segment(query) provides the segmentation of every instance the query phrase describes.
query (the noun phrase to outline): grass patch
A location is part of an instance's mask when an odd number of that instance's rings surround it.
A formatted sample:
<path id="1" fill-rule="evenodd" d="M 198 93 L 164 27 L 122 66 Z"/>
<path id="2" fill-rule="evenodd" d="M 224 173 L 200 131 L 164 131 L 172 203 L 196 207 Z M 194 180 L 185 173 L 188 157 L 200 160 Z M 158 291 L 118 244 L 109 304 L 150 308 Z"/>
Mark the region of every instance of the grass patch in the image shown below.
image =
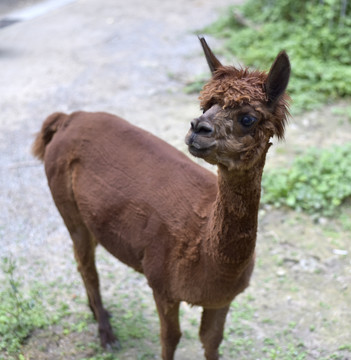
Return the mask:
<path id="1" fill-rule="evenodd" d="M 10 257 L 1 258 L 1 269 L 5 279 L 4 286 L 1 290 L 0 295 L 0 353 L 5 354 L 7 359 L 21 358 L 20 350 L 23 343 L 35 329 L 46 327 L 49 323 L 49 319 L 43 306 L 41 299 L 41 291 L 33 288 L 26 293 L 23 289 L 23 285 L 16 273 L 16 261 Z"/>
<path id="2" fill-rule="evenodd" d="M 225 329 L 224 336 L 225 341 L 223 346 L 227 348 L 230 354 L 233 358 L 237 358 L 240 354 L 240 358 L 246 358 L 248 354 L 252 354 L 253 337 L 253 331 L 248 323 L 253 319 L 254 309 L 250 303 L 251 299 L 247 298 L 236 300 L 232 302 Z"/>
<path id="3" fill-rule="evenodd" d="M 293 111 L 298 112 L 302 110 L 314 108 L 318 105 L 343 97 L 351 96 L 351 84 L 349 80 L 351 73 L 351 58 L 349 52 L 351 33 L 351 7 L 349 3 L 338 0 L 315 1 L 263 0 L 249 0 L 243 6 L 230 8 L 219 20 L 203 31 L 225 39 L 223 51 L 227 54 L 234 55 L 247 66 L 269 69 L 279 51 L 286 49 L 292 64 L 292 75 L 288 90 L 293 99 Z M 240 17 L 245 19 L 246 26 L 234 16 L 240 11 Z"/>
<path id="4" fill-rule="evenodd" d="M 101 348 L 99 341 L 75 342 L 79 339 L 91 339 L 91 330 L 89 334 L 89 327 L 92 323 L 95 332 L 98 326 L 86 304 L 86 298 L 74 295 L 72 291 L 72 284 L 66 288 L 63 278 L 46 288 L 38 282 L 31 282 L 29 290 L 20 280 L 19 267 L 12 258 L 4 258 L 0 260 L 1 268 L 1 278 L 3 285 L 0 292 L 0 359 L 15 360 L 25 360 L 28 354 L 46 353 L 50 338 L 57 339 L 70 338 L 75 339 L 70 348 L 64 343 L 57 348 L 53 347 L 51 357 L 60 352 L 81 355 L 80 359 L 99 360 L 122 359 L 125 351 L 135 353 L 135 359 L 144 360 L 154 358 L 154 348 L 158 341 L 159 326 L 156 311 L 153 307 L 152 320 L 150 320 L 150 312 L 142 289 L 136 288 L 126 294 L 125 291 L 121 291 L 118 300 L 112 304 L 106 304 L 111 312 L 111 324 L 122 344 L 122 350 L 112 350 L 108 352 Z M 64 287 L 70 300 L 64 303 L 53 289 L 54 285 L 61 292 Z M 83 311 L 69 305 L 72 301 L 78 305 L 84 303 Z M 128 277 L 135 281 L 137 275 L 129 273 Z M 39 348 L 42 343 L 43 349 Z M 87 358 L 87 353 L 91 354 Z"/>
<path id="5" fill-rule="evenodd" d="M 346 119 L 350 124 L 351 122 L 351 106 L 348 106 L 344 107 L 335 107 L 332 109 L 332 113 L 341 117 L 344 119 Z"/>
<path id="6" fill-rule="evenodd" d="M 295 338 L 292 332 L 298 325 L 294 322 L 290 322 L 283 331 L 276 332 L 277 324 L 271 319 L 264 319 L 260 320 L 255 314 L 261 310 L 254 307 L 255 301 L 251 302 L 247 296 L 232 303 L 230 312 L 228 316 L 223 347 L 226 353 L 230 354 L 231 358 L 250 359 L 254 359 L 271 360 L 275 359 L 284 360 L 302 360 L 307 358 L 304 346 L 299 339 Z M 264 326 L 264 332 L 270 337 L 266 337 L 261 340 L 256 339 L 257 326 L 260 327 Z"/>
<path id="7" fill-rule="evenodd" d="M 208 80 L 208 74 L 201 74 L 194 79 L 190 81 L 186 84 L 184 88 L 184 92 L 187 94 L 199 93 L 202 89 L 204 85 Z"/>
<path id="8" fill-rule="evenodd" d="M 138 347 L 142 348 L 141 342 L 158 342 L 158 332 L 154 335 L 154 331 L 150 331 L 150 327 L 158 329 L 158 318 L 156 310 L 152 319 L 146 313 L 148 306 L 145 301 L 145 294 L 137 288 L 127 294 L 120 294 L 118 302 L 108 305 L 108 307 L 111 311 L 113 315 L 111 319 L 111 324 L 113 328 L 117 330 L 117 335 L 120 340 L 123 347 L 125 348 L 134 347 Z"/>
<path id="9" fill-rule="evenodd" d="M 297 344 L 299 345 L 292 344 L 282 345 L 278 344 L 276 340 L 270 339 L 265 339 L 264 343 L 266 345 L 263 349 L 264 356 L 263 360 L 302 360 L 307 359 L 307 354 L 303 349 L 303 345 Z"/>
<path id="10" fill-rule="evenodd" d="M 309 214 L 313 214 L 329 216 L 334 215 L 339 207 L 345 200 L 351 196 L 351 143 L 341 146 L 336 146 L 326 149 L 311 148 L 304 154 L 296 158 L 290 168 L 279 168 L 265 172 L 263 178 L 263 192 L 262 201 L 268 204 L 272 204 L 276 206 L 287 206 L 299 211 L 303 210 Z"/>

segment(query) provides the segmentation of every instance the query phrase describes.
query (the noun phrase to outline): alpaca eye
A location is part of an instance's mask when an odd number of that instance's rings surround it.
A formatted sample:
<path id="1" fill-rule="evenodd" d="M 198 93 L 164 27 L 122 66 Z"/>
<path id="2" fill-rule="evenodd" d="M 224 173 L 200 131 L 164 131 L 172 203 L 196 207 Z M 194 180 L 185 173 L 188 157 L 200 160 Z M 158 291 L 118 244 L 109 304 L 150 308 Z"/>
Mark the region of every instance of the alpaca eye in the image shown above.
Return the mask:
<path id="1" fill-rule="evenodd" d="M 239 120 L 241 124 L 245 127 L 249 127 L 253 125 L 257 120 L 254 116 L 246 115 L 245 115 Z"/>

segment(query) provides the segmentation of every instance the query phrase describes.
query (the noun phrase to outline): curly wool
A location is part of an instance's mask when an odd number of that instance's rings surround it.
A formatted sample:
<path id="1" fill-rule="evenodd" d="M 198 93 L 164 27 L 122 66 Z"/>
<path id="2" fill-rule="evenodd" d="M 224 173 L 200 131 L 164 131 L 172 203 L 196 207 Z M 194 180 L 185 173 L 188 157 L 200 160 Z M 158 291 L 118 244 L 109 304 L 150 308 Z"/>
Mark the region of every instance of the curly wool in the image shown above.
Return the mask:
<path id="1" fill-rule="evenodd" d="M 201 107 L 205 109 L 214 103 L 218 104 L 224 108 L 240 106 L 246 103 L 249 104 L 252 100 L 267 101 L 266 94 L 264 90 L 264 84 L 267 76 L 265 73 L 257 71 L 250 72 L 247 68 L 239 70 L 233 67 L 226 66 L 218 69 L 214 74 L 212 78 L 204 87 L 200 94 Z"/>
<path id="2" fill-rule="evenodd" d="M 267 78 L 267 73 L 255 70 L 251 71 L 247 68 L 236 69 L 230 66 L 223 66 L 216 70 L 209 82 L 206 84 L 200 94 L 200 106 L 205 111 L 215 104 L 220 105 L 223 109 L 230 108 L 234 108 L 245 105 L 262 104 L 268 106 L 268 97 L 265 89 L 265 85 Z M 284 137 L 284 129 L 289 115 L 288 106 L 289 95 L 283 94 L 275 104 L 273 111 L 264 110 L 261 106 L 257 110 L 270 118 L 271 122 L 270 126 L 274 135 L 277 135 L 280 139 Z"/>

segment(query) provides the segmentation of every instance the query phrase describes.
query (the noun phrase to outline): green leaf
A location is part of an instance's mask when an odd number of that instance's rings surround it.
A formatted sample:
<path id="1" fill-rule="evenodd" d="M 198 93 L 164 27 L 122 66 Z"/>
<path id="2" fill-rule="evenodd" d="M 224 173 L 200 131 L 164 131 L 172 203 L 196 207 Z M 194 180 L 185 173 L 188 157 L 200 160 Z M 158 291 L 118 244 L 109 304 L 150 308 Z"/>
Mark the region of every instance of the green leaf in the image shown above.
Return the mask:
<path id="1" fill-rule="evenodd" d="M 302 209 L 307 212 L 313 214 L 320 214 L 329 216 L 335 213 L 340 205 L 347 199 L 351 197 L 351 142 L 342 146 L 335 146 L 328 149 L 316 149 L 312 148 L 306 151 L 306 153 L 296 158 L 290 169 L 283 168 L 264 172 L 262 184 L 263 188 L 262 201 L 277 206 L 285 205 L 296 210 Z"/>

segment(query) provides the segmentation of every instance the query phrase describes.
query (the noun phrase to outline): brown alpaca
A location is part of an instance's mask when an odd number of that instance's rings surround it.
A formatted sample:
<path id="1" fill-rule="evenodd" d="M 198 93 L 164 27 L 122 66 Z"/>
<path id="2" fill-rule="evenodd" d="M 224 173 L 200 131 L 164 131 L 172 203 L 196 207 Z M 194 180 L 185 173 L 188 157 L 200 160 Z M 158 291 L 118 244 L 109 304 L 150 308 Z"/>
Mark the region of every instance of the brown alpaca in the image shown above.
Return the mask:
<path id="1" fill-rule="evenodd" d="M 44 161 L 47 178 L 56 205 L 67 227 L 73 241 L 75 257 L 86 288 L 89 304 L 98 323 L 101 343 L 104 347 L 118 343 L 110 325 L 108 312 L 103 308 L 94 257 L 96 244 L 100 244 L 118 259 L 145 275 L 153 293 L 160 319 L 163 360 L 172 360 L 181 335 L 178 317 L 180 301 L 203 307 L 200 335 L 207 360 L 219 359 L 218 348 L 223 336 L 224 323 L 231 301 L 248 286 L 254 264 L 261 177 L 271 136 L 283 137 L 285 123 L 288 115 L 286 89 L 290 73 L 289 59 L 284 52 L 280 53 L 268 73 L 222 66 L 209 49 L 204 39 L 200 39 L 213 76 L 202 92 L 200 98 L 204 114 L 192 121 L 186 140 L 190 153 L 218 166 L 218 177 L 196 164 L 165 142 L 111 114 L 77 112 L 70 115 L 55 113 L 47 118 L 33 146 L 34 155 Z"/>

